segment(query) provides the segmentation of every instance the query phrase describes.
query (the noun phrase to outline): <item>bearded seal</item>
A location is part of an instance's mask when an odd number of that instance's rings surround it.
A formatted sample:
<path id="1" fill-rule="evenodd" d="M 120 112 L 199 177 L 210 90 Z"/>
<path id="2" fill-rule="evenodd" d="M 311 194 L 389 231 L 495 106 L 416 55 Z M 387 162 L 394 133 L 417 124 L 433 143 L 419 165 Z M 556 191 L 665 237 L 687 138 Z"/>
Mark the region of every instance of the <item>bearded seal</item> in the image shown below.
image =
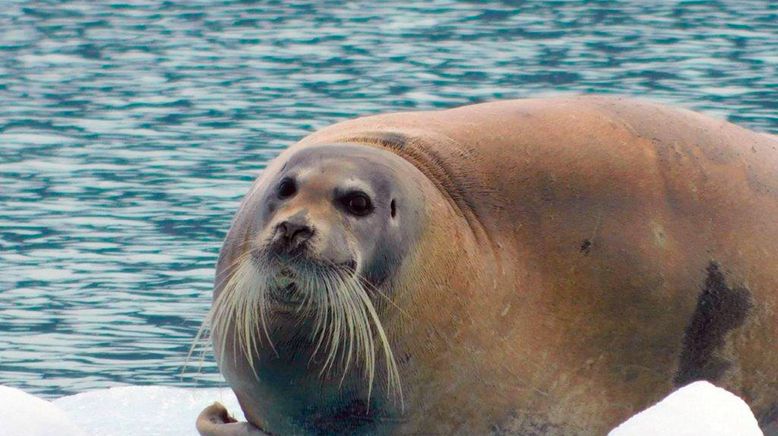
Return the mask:
<path id="1" fill-rule="evenodd" d="M 206 410 L 197 423 L 205 434 L 406 434 L 410 433 L 525 434 L 601 434 L 680 386 L 705 379 L 744 398 L 765 429 L 778 420 L 778 179 L 778 138 L 692 112 L 628 98 L 580 96 L 493 102 L 447 110 L 370 116 L 335 124 L 305 138 L 277 157 L 256 181 L 240 207 L 220 253 L 213 304 L 208 321 L 216 357 L 224 377 L 235 392 L 249 423 L 231 423 L 219 406 Z"/>

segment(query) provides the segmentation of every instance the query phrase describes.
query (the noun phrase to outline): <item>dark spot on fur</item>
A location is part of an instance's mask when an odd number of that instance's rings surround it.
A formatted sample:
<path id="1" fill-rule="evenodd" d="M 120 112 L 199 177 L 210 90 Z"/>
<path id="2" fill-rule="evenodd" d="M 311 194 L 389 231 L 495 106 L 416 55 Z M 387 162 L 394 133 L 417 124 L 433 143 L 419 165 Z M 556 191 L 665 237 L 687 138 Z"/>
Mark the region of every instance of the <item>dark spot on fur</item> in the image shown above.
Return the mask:
<path id="1" fill-rule="evenodd" d="M 490 436 L 506 436 L 513 435 L 536 436 L 559 436 L 573 434 L 584 434 L 583 429 L 577 428 L 570 426 L 566 428 L 562 426 L 545 419 L 539 415 L 526 413 L 514 414 L 505 422 L 501 424 L 493 425 L 490 432 Z"/>
<path id="2" fill-rule="evenodd" d="M 405 135 L 401 133 L 389 132 L 368 132 L 357 137 L 349 138 L 349 141 L 363 142 L 368 143 L 377 144 L 387 148 L 400 151 L 405 148 L 409 142 L 409 138 Z"/>
<path id="3" fill-rule="evenodd" d="M 313 421 L 314 428 L 318 434 L 349 434 L 357 432 L 364 431 L 364 426 L 374 423 L 375 417 L 373 413 L 374 408 L 369 409 L 364 401 L 360 400 L 353 400 L 340 409 L 328 415 L 316 417 Z"/>
<path id="4" fill-rule="evenodd" d="M 752 305 L 750 292 L 744 287 L 728 287 L 723 274 L 716 263 L 711 262 L 707 269 L 707 275 L 698 298 L 696 309 L 686 329 L 678 370 L 674 379 L 675 385 L 682 386 L 697 380 L 706 380 L 714 382 L 724 375 L 731 363 L 716 353 L 725 344 L 726 334 L 743 324 Z"/>
<path id="5" fill-rule="evenodd" d="M 408 138 L 404 134 L 387 132 L 383 132 L 377 135 L 380 137 L 380 142 L 386 146 L 386 147 L 399 150 L 405 147 L 408 142 Z"/>
<path id="6" fill-rule="evenodd" d="M 592 245 L 592 241 L 588 239 L 584 239 L 580 247 L 580 251 L 585 255 L 589 255 Z"/>
<path id="7" fill-rule="evenodd" d="M 390 203 L 390 213 L 392 218 L 395 218 L 396 214 L 396 203 L 394 199 L 392 199 Z"/>
<path id="8" fill-rule="evenodd" d="M 541 200 L 547 202 L 553 202 L 557 200 L 557 180 L 555 176 L 551 174 L 544 174 L 541 178 L 541 183 L 539 192 Z"/>
<path id="9" fill-rule="evenodd" d="M 765 435 L 778 435 L 778 403 L 775 403 L 760 415 L 756 415 L 757 420 L 759 425 L 761 429 Z"/>
<path id="10" fill-rule="evenodd" d="M 774 403 L 771 408 L 767 410 L 767 412 L 757 417 L 758 422 L 764 434 L 768 436 L 773 435 L 778 435 L 778 403 Z"/>

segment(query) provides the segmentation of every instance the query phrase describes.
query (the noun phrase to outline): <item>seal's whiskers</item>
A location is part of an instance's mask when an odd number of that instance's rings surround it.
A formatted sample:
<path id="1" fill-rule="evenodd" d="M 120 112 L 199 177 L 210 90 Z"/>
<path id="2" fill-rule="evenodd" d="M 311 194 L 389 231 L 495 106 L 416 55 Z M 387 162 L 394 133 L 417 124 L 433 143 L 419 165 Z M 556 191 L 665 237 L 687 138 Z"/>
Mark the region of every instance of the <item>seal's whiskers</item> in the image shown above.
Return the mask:
<path id="1" fill-rule="evenodd" d="M 209 349 L 210 345 L 208 339 L 211 336 L 208 334 L 212 324 L 209 319 L 210 316 L 214 311 L 213 305 L 209 313 L 199 327 L 188 353 L 182 371 L 182 377 L 185 372 L 188 365 L 191 360 L 194 353 L 199 347 L 200 353 L 200 365 L 201 367 L 206 353 Z M 216 287 L 220 286 L 225 281 L 233 277 L 233 273 L 238 269 L 251 254 L 250 252 L 246 252 L 227 267 L 216 277 Z"/>
<path id="2" fill-rule="evenodd" d="M 340 380 L 341 386 L 350 368 L 357 367 L 362 370 L 368 386 L 368 399 L 372 394 L 373 383 L 375 379 L 378 347 L 385 357 L 387 376 L 387 388 L 389 395 L 403 402 L 398 368 L 387 336 L 369 293 L 371 288 L 365 285 L 365 281 L 348 269 L 332 265 L 321 267 L 311 267 L 303 269 L 295 276 L 295 284 L 304 297 L 295 313 L 302 318 L 312 318 L 312 338 L 315 343 L 311 360 L 321 351 L 324 356 L 320 371 L 322 378 L 338 367 L 342 372 Z M 198 340 L 202 338 L 208 328 L 212 334 L 226 339 L 232 333 L 233 356 L 243 355 L 252 371 L 256 374 L 258 359 L 263 354 L 264 344 L 277 354 L 273 344 L 270 325 L 272 309 L 269 295 L 277 285 L 271 272 L 274 268 L 255 259 L 244 256 L 231 271 L 221 292 L 215 301 L 198 336 Z M 224 358 L 228 340 L 222 340 L 218 356 Z"/>

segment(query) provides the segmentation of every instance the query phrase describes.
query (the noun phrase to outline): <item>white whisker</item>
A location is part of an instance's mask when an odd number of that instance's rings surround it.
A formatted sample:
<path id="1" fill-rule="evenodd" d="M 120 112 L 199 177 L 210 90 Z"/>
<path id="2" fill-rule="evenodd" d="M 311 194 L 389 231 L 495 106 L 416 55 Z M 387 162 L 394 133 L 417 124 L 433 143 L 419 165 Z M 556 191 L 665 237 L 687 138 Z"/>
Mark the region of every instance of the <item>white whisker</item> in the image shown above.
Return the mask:
<path id="1" fill-rule="evenodd" d="M 309 360 L 309 366 L 321 352 L 323 359 L 319 372 L 321 377 L 328 377 L 337 366 L 341 370 L 339 386 L 343 385 L 350 370 L 361 370 L 367 384 L 368 403 L 372 393 L 376 375 L 377 353 L 381 353 L 385 362 L 387 394 L 399 401 L 402 409 L 404 404 L 398 368 L 390 343 L 371 296 L 375 295 L 391 303 L 388 307 L 399 308 L 383 293 L 350 269 L 332 264 L 319 266 L 296 265 L 296 273 L 292 280 L 301 296 L 300 303 L 293 312 L 298 319 L 297 328 L 310 328 L 309 338 L 314 345 Z M 285 286 L 285 282 L 279 283 L 276 278 L 277 270 L 272 264 L 277 260 L 264 256 L 255 256 L 248 252 L 241 256 L 219 275 L 217 286 L 223 286 L 198 334 L 191 351 L 210 331 L 210 336 L 217 339 L 219 364 L 225 360 L 228 343 L 232 343 L 232 355 L 236 364 L 243 359 L 256 375 L 259 361 L 265 349 L 279 355 L 271 338 L 274 332 L 271 327 L 273 322 L 271 292 L 276 292 L 278 286 Z"/>

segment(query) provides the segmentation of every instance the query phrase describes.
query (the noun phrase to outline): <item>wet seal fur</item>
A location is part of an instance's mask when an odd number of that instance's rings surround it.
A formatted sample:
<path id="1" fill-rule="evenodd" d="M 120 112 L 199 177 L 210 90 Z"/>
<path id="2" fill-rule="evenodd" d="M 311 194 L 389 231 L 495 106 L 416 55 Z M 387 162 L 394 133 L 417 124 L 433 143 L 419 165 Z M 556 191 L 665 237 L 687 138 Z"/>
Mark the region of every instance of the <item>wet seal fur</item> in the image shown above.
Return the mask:
<path id="1" fill-rule="evenodd" d="M 329 433 L 600 434 L 684 384 L 704 378 L 744 398 L 768 434 L 778 426 L 778 225 L 778 138 L 695 113 L 633 99 L 606 97 L 567 97 L 494 102 L 441 111 L 387 114 L 346 121 L 313 133 L 283 153 L 265 170 L 243 202 L 223 246 L 217 270 L 214 308 L 226 300 L 235 300 L 227 311 L 212 310 L 211 335 L 220 368 L 236 394 L 250 423 L 232 423 L 220 406 L 210 406 L 197 421 L 202 434 Z M 322 270 L 297 268 L 298 257 L 262 256 L 282 221 L 308 223 L 301 227 L 281 227 L 288 240 L 310 239 L 313 248 L 301 255 L 312 262 L 327 260 Z M 365 191 L 375 205 L 368 215 L 356 216 L 347 209 L 366 201 L 339 198 L 348 189 Z M 304 314 L 291 321 L 289 300 Z M 245 281 L 263 282 L 256 293 Z M 299 270 L 288 274 L 284 262 Z M 298 182 L 293 191 L 283 180 Z"/>

